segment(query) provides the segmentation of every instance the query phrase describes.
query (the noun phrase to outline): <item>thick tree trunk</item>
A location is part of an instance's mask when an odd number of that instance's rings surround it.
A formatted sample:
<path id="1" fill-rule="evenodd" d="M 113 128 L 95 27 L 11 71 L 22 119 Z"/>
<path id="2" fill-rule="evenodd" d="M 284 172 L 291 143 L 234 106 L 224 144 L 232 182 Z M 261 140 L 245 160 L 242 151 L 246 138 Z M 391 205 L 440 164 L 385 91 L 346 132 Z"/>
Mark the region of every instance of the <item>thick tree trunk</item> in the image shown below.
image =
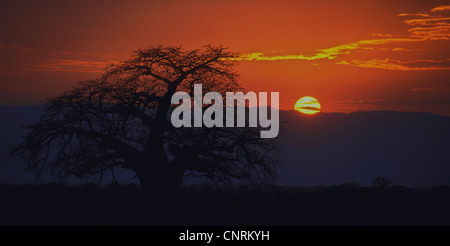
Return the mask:
<path id="1" fill-rule="evenodd" d="M 140 182 L 140 186 L 143 191 L 150 195 L 172 196 L 180 191 L 185 171 L 169 161 L 164 148 L 163 140 L 169 109 L 171 102 L 171 97 L 175 92 L 180 80 L 169 85 L 168 90 L 159 104 L 150 135 L 146 145 L 145 152 L 151 162 L 152 163 L 142 163 L 136 171 Z"/>
<path id="2" fill-rule="evenodd" d="M 146 195 L 169 196 L 173 196 L 179 193 L 181 189 L 182 184 L 185 171 L 168 163 L 161 164 L 155 165 L 150 165 L 149 166 L 147 162 L 147 166 L 136 172 L 139 180 L 141 189 Z"/>

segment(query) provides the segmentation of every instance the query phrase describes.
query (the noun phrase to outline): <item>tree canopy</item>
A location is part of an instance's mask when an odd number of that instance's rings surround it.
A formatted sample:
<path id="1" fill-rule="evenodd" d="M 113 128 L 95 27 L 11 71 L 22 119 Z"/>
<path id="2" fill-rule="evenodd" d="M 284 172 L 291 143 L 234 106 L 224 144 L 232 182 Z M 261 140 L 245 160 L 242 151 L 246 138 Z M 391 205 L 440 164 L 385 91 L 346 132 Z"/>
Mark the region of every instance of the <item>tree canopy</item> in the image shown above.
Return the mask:
<path id="1" fill-rule="evenodd" d="M 159 46 L 137 50 L 131 59 L 109 66 L 99 79 L 80 82 L 72 89 L 47 101 L 43 113 L 37 122 L 27 127 L 28 132 L 21 143 L 12 150 L 11 154 L 23 157 L 32 171 L 38 176 L 46 172 L 61 178 L 73 175 L 79 178 L 102 177 L 103 173 L 121 168 L 133 171 L 144 189 L 155 190 L 162 189 L 177 189 L 187 174 L 227 183 L 240 182 L 260 184 L 275 178 L 275 165 L 277 161 L 277 146 L 274 139 L 259 139 L 259 129 L 246 127 L 222 128 L 174 128 L 170 122 L 170 113 L 174 106 L 170 104 L 172 95 L 178 91 L 184 91 L 193 96 L 193 84 L 202 84 L 203 92 L 215 91 L 224 95 L 228 91 L 242 90 L 238 82 L 238 75 L 235 69 L 237 54 L 219 46 L 206 46 L 202 49 L 187 50 L 180 47 Z"/>

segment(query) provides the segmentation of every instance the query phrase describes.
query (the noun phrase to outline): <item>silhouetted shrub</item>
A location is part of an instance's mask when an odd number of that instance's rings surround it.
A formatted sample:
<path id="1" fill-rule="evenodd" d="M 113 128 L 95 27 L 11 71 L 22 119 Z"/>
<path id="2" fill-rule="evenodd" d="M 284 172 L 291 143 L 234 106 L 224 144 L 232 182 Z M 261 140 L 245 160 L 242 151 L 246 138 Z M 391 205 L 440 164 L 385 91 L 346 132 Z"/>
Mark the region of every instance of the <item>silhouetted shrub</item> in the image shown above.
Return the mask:
<path id="1" fill-rule="evenodd" d="M 372 182 L 373 186 L 381 188 L 386 188 L 392 185 L 393 183 L 393 181 L 387 178 L 382 177 L 379 177 L 375 178 Z"/>

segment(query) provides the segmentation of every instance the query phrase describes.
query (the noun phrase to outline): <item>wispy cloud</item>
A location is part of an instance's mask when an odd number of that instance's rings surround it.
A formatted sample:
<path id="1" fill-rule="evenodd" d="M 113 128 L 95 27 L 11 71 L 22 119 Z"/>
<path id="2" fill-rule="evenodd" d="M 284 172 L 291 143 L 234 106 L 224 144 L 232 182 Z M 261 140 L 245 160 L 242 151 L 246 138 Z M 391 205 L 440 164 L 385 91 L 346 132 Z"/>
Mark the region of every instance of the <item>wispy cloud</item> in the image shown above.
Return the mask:
<path id="1" fill-rule="evenodd" d="M 412 37 L 413 37 L 426 40 L 450 40 L 450 24 L 446 23 L 441 23 L 443 24 L 420 27 L 413 28 L 408 30 L 411 33 Z"/>
<path id="2" fill-rule="evenodd" d="M 395 35 L 390 34 L 374 33 L 372 34 L 371 35 L 378 38 L 391 38 Z"/>
<path id="3" fill-rule="evenodd" d="M 91 54 L 84 52 L 76 52 L 65 50 L 49 52 L 46 51 L 34 50 L 24 47 L 0 44 L 0 53 L 10 53 L 14 56 L 19 55 L 22 53 L 27 53 L 27 62 L 19 63 L 13 63 L 3 62 L 0 68 L 0 74 L 14 74 L 26 72 L 68 72 L 91 73 L 99 73 L 103 71 L 106 66 L 112 63 L 117 62 L 117 58 L 113 55 L 109 54 Z"/>
<path id="4" fill-rule="evenodd" d="M 334 46 L 329 48 L 321 49 L 316 50 L 312 55 L 301 54 L 275 55 L 268 53 L 258 52 L 241 55 L 237 60 L 250 61 L 268 61 L 291 60 L 304 60 L 308 61 L 317 60 L 327 60 L 342 59 L 341 55 L 351 54 L 353 51 L 361 49 L 373 49 L 377 46 L 393 43 L 399 44 L 396 48 L 388 49 L 382 46 L 379 50 L 402 52 L 409 52 L 422 51 L 419 49 L 410 47 L 406 48 L 401 47 L 403 43 L 417 43 L 436 40 L 450 40 L 450 17 L 433 15 L 431 12 L 445 11 L 450 10 L 450 6 L 441 6 L 432 9 L 429 13 L 402 13 L 397 16 L 409 18 L 403 22 L 412 27 L 408 31 L 409 34 L 400 38 L 401 35 L 375 33 L 371 35 L 377 39 L 370 39 L 357 41 Z M 414 64 L 415 61 L 400 61 L 393 59 L 385 58 L 387 59 L 353 60 L 350 61 L 342 60 L 336 63 L 361 67 L 408 71 L 415 70 L 449 70 L 449 66 L 427 66 L 430 64 Z M 441 62 L 429 59 L 427 63 L 432 63 Z"/>
<path id="5" fill-rule="evenodd" d="M 432 12 L 446 11 L 450 11 L 450 6 L 446 5 L 448 6 L 441 6 L 433 8 L 431 11 Z"/>
<path id="6" fill-rule="evenodd" d="M 426 92 L 437 93 L 441 93 L 450 92 L 450 87 L 446 86 L 438 86 L 434 87 L 424 87 L 416 88 L 412 89 L 412 91 L 417 92 Z"/>
<path id="7" fill-rule="evenodd" d="M 422 51 L 422 49 L 418 49 L 402 48 L 393 48 L 392 51 L 399 52 L 411 52 Z"/>
<path id="8" fill-rule="evenodd" d="M 398 14 L 397 16 L 404 17 L 434 17 L 430 15 L 431 14 L 415 13 L 410 14 L 408 13 L 400 13 L 402 14 Z"/>
<path id="9" fill-rule="evenodd" d="M 367 46 L 374 45 L 378 45 L 397 42 L 416 42 L 421 40 L 406 38 L 389 38 L 387 39 L 379 39 L 363 40 L 355 42 L 340 45 L 324 49 L 317 50 L 315 54 L 309 56 L 301 54 L 285 55 L 274 56 L 259 52 L 257 53 L 243 54 L 236 60 L 259 61 L 266 61 L 289 60 L 310 60 L 329 59 L 327 60 L 337 59 L 339 55 L 345 54 L 349 54 L 353 50 L 370 48 Z"/>
<path id="10" fill-rule="evenodd" d="M 106 60 L 102 61 L 96 60 L 69 59 L 68 59 L 49 59 L 37 64 L 15 67 L 0 67 L 0 74 L 13 74 L 27 72 L 66 72 L 89 73 L 100 73 L 104 71 L 105 67 L 116 61 L 111 60 Z"/>
<path id="11" fill-rule="evenodd" d="M 401 61 L 387 58 L 385 59 L 358 60 L 345 61 L 345 60 L 336 63 L 338 64 L 347 65 L 351 65 L 359 67 L 370 68 L 376 68 L 389 70 L 410 71 L 419 71 L 442 70 L 450 70 L 450 59 L 444 60 L 423 60 L 405 61 Z"/>
<path id="12" fill-rule="evenodd" d="M 429 25 L 446 24 L 450 19 L 450 17 L 441 17 L 439 18 L 435 18 L 419 19 L 415 19 L 405 20 L 404 22 L 409 25 Z"/>
<path id="13" fill-rule="evenodd" d="M 33 69 L 34 71 L 57 72 L 88 72 L 93 73 L 102 72 L 107 65 L 111 63 L 111 61 L 92 61 L 86 60 L 64 59 L 57 60 L 50 60 L 44 63 L 39 64 Z"/>
<path id="14" fill-rule="evenodd" d="M 0 53 L 30 53 L 31 51 L 31 49 L 25 47 L 17 46 L 12 45 L 0 44 Z"/>

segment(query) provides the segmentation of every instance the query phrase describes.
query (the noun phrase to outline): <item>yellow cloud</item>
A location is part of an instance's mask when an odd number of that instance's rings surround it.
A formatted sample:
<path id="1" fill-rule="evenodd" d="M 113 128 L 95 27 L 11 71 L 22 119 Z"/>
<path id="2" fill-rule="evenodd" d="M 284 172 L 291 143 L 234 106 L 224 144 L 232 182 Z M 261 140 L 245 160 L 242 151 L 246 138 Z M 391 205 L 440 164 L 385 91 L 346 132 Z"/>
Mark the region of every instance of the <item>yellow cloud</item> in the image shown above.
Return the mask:
<path id="1" fill-rule="evenodd" d="M 243 54 L 235 60 L 252 61 L 267 61 L 290 60 L 304 60 L 308 61 L 317 60 L 330 60 L 337 59 L 341 55 L 350 54 L 352 51 L 360 49 L 374 49 L 374 46 L 390 43 L 397 43 L 422 42 L 432 40 L 450 40 L 450 17 L 434 16 L 424 13 L 417 13 L 409 14 L 403 13 L 397 15 L 404 17 L 412 17 L 404 21 L 407 25 L 414 26 L 408 30 L 409 34 L 406 38 L 396 38 L 391 34 L 371 34 L 378 39 L 362 40 L 339 45 L 323 49 L 319 49 L 312 55 L 299 54 L 281 55 L 269 55 L 265 53 L 258 52 L 247 54 Z M 406 62 L 402 62 L 386 58 L 388 59 L 374 59 L 365 61 L 361 60 L 353 60 L 350 62 L 343 60 L 337 64 L 354 65 L 352 66 L 378 68 L 392 70 L 401 70 L 405 71 L 416 70 L 449 70 L 449 67 L 441 66 L 412 66 Z M 391 51 L 417 51 L 421 49 L 396 47 Z M 450 6 L 441 6 L 431 10 L 431 12 L 450 10 Z M 378 50 L 389 50 L 382 47 Z M 430 59 L 425 62 L 435 62 Z"/>
<path id="2" fill-rule="evenodd" d="M 450 17 L 441 17 L 439 18 L 420 19 L 416 19 L 406 20 L 404 22 L 409 25 L 434 25 L 443 24 L 447 24 L 447 22 L 445 22 L 450 20 Z"/>
<path id="3" fill-rule="evenodd" d="M 394 36 L 391 34 L 384 34 L 378 33 L 374 33 L 370 35 L 372 35 L 372 36 L 380 38 L 391 38 Z"/>
<path id="4" fill-rule="evenodd" d="M 408 42 L 421 41 L 417 39 L 401 38 L 390 38 L 388 39 L 381 39 L 363 40 L 355 42 L 340 45 L 324 49 L 320 49 L 313 55 L 308 56 L 301 54 L 288 55 L 272 56 L 266 55 L 265 53 L 259 52 L 247 54 L 242 54 L 239 58 L 235 58 L 235 60 L 254 61 L 266 61 L 289 60 L 313 60 L 326 59 L 330 60 L 335 59 L 340 55 L 345 54 L 349 54 L 351 50 L 362 49 L 370 49 L 370 47 L 362 47 L 369 45 L 377 45 L 389 43 L 394 42 Z"/>
<path id="5" fill-rule="evenodd" d="M 398 14 L 397 16 L 404 17 L 416 16 L 423 17 L 434 17 L 430 15 L 429 14 L 417 13 L 410 14 L 406 13 L 400 13 L 402 14 Z"/>
<path id="6" fill-rule="evenodd" d="M 436 7 L 431 10 L 431 12 L 446 11 L 450 10 L 450 6 L 439 6 L 441 7 Z"/>
<path id="7" fill-rule="evenodd" d="M 421 49 L 416 49 L 400 48 L 393 48 L 392 51 L 401 52 L 408 52 L 421 51 Z"/>
<path id="8" fill-rule="evenodd" d="M 349 62 L 344 60 L 336 63 L 338 64 L 349 65 L 360 67 L 369 68 L 376 68 L 388 70 L 409 71 L 418 71 L 441 70 L 450 70 L 450 66 L 409 66 L 405 64 L 424 63 L 443 63 L 447 61 L 425 60 L 408 61 L 404 62 L 387 58 L 383 59 L 359 60 L 353 60 Z"/>
<path id="9" fill-rule="evenodd" d="M 413 37 L 422 39 L 431 40 L 449 40 L 450 38 L 450 25 L 439 25 L 437 26 L 419 27 L 413 28 L 408 30 L 411 34 Z"/>
<path id="10" fill-rule="evenodd" d="M 437 17 L 435 18 L 426 18 L 412 19 L 403 21 L 410 26 L 417 26 L 408 30 L 412 38 L 415 38 L 427 40 L 450 40 L 450 17 Z"/>

